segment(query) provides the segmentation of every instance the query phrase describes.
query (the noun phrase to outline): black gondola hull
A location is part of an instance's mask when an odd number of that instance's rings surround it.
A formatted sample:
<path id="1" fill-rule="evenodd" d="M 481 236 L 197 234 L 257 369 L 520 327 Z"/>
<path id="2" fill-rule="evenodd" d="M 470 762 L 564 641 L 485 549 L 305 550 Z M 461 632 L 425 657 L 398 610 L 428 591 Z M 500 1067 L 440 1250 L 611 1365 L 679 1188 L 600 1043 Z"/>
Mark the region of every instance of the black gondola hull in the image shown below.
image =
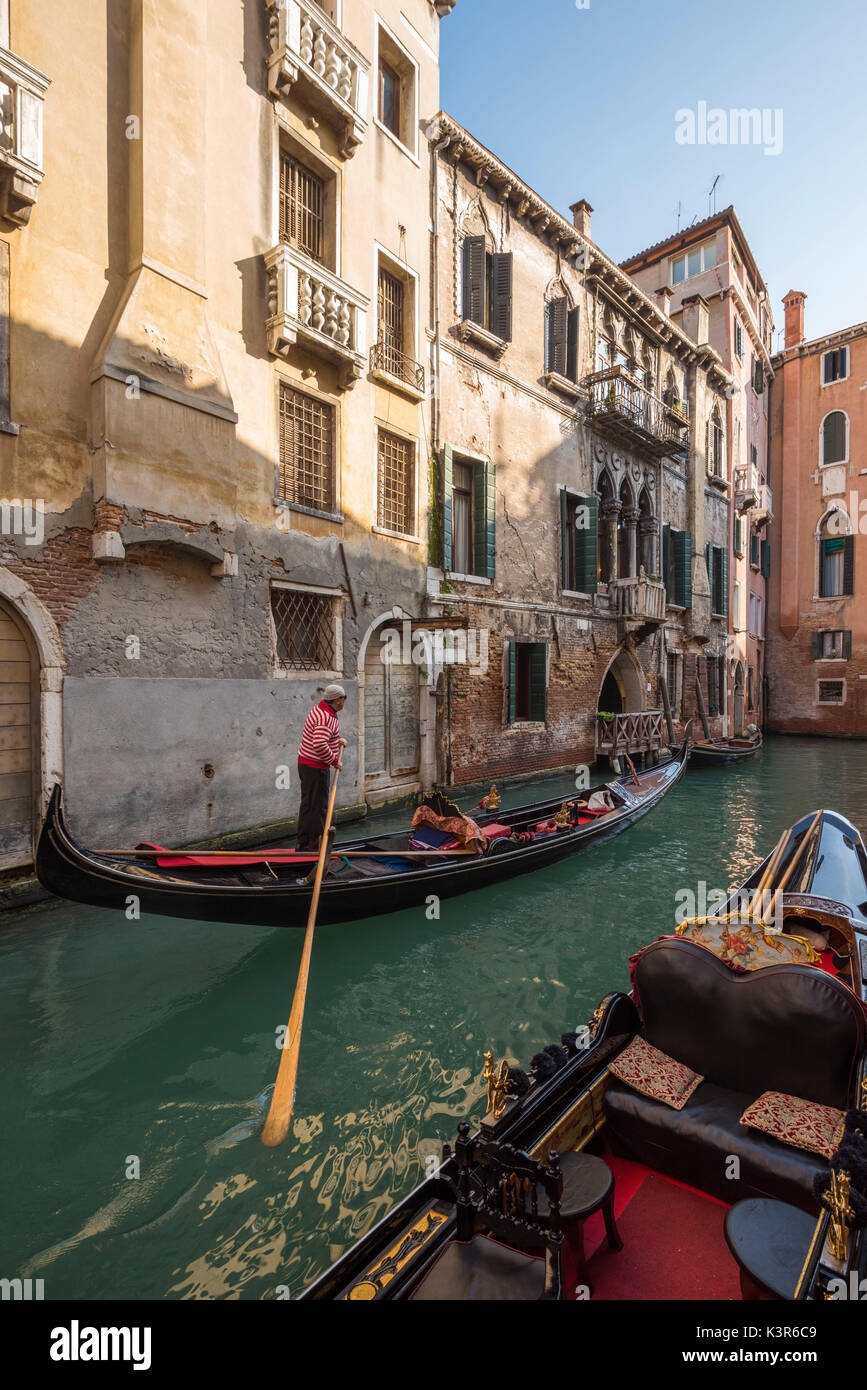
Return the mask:
<path id="1" fill-rule="evenodd" d="M 132 896 L 140 912 L 179 918 L 263 927 L 305 927 L 311 899 L 311 887 L 296 880 L 259 885 L 217 883 L 210 869 L 185 881 L 165 870 L 123 864 L 85 849 L 73 839 L 65 824 L 60 788 L 55 786 L 39 839 L 35 866 L 41 883 L 58 897 L 126 912 Z M 317 921 L 324 924 L 347 923 L 423 905 L 432 894 L 442 899 L 482 889 L 501 881 L 549 866 L 615 836 L 647 814 L 677 784 L 686 767 L 688 745 L 686 741 L 672 762 L 639 775 L 640 786 L 630 790 L 628 778 L 610 784 L 626 802 L 622 808 L 580 828 L 545 837 L 507 851 L 399 871 L 369 880 L 326 878 L 322 886 Z M 334 854 L 371 847 L 377 841 L 366 839 L 334 846 Z M 559 800 L 540 803 L 536 809 L 540 818 L 556 809 Z"/>

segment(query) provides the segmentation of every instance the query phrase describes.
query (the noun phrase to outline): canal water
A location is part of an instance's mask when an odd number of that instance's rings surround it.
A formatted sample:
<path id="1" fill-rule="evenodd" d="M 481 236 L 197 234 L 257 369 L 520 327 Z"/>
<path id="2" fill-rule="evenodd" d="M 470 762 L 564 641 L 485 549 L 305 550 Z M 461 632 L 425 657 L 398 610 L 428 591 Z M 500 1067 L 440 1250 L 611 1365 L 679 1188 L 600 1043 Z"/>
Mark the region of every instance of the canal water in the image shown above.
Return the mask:
<path id="1" fill-rule="evenodd" d="M 0 925 L 0 1110 L 2 1115 L 0 1276 L 42 1278 L 46 1299 L 271 1298 L 295 1296 L 416 1183 L 461 1119 L 478 1120 L 483 1113 L 482 1054 L 487 1048 L 525 1067 L 537 1049 L 586 1021 L 605 992 L 628 986 L 628 957 L 643 944 L 673 929 L 679 894 L 734 887 L 794 819 L 821 805 L 837 809 L 867 830 L 867 744 L 805 739 L 771 739 L 760 756 L 741 768 L 691 770 L 661 806 L 623 836 L 551 869 L 442 904 L 440 920 L 428 920 L 424 908 L 316 932 L 293 1131 L 281 1150 L 265 1150 L 257 1138 L 279 1061 L 274 1030 L 287 1020 L 303 934 L 150 918 L 131 924 L 109 912 L 54 903 Z M 508 804 L 573 790 L 569 783 L 545 782 L 513 794 Z"/>

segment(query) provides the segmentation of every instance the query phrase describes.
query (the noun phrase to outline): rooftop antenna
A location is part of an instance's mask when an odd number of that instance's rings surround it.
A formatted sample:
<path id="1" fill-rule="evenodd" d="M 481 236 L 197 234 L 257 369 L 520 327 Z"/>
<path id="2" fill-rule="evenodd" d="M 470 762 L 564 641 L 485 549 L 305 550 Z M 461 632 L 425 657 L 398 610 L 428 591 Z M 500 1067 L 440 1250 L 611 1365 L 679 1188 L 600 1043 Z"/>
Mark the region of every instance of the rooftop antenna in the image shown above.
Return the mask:
<path id="1" fill-rule="evenodd" d="M 679 234 L 682 215 L 682 202 L 683 201 L 679 200 L 677 206 L 676 212 L 677 222 L 677 231 Z"/>
<path id="2" fill-rule="evenodd" d="M 718 174 L 715 178 L 708 194 L 709 203 L 708 210 L 708 215 L 715 214 L 717 210 L 716 199 L 716 189 L 722 175 Z"/>

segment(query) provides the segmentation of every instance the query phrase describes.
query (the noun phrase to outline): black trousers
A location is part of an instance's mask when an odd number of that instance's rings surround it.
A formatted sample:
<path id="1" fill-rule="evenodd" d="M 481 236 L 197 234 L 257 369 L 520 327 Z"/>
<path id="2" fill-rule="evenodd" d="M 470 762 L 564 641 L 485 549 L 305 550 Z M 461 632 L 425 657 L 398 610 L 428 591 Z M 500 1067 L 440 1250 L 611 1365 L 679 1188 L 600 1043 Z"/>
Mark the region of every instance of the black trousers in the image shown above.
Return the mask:
<path id="1" fill-rule="evenodd" d="M 315 768 L 299 762 L 298 767 L 301 789 L 301 801 L 298 820 L 298 851 L 318 851 L 321 838 L 324 829 L 330 788 L 330 770 Z"/>

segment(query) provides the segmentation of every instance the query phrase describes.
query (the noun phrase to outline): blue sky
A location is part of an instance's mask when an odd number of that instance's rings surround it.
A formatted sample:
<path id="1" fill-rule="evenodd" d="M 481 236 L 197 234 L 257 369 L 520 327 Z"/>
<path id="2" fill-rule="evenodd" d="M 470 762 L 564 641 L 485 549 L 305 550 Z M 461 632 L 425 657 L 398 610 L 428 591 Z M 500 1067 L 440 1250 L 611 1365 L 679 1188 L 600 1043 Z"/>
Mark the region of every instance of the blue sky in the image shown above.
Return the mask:
<path id="1" fill-rule="evenodd" d="M 441 28 L 441 101 L 445 109 L 564 215 L 581 196 L 594 205 L 593 239 L 618 261 L 676 230 L 678 202 L 682 205 L 681 227 L 709 213 L 708 191 L 718 173 L 717 208 L 734 204 L 769 290 L 776 327 L 782 328 L 782 297 L 790 288 L 807 292 L 806 331 L 808 339 L 867 319 L 867 8 L 865 0 L 725 0 L 721 4 L 593 0 L 582 10 L 571 0 L 460 0 Z M 709 108 L 782 110 L 782 149 L 766 155 L 762 145 L 677 144 L 675 112 L 698 109 L 701 101 Z"/>

